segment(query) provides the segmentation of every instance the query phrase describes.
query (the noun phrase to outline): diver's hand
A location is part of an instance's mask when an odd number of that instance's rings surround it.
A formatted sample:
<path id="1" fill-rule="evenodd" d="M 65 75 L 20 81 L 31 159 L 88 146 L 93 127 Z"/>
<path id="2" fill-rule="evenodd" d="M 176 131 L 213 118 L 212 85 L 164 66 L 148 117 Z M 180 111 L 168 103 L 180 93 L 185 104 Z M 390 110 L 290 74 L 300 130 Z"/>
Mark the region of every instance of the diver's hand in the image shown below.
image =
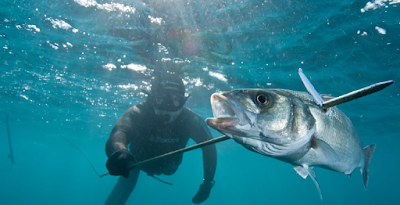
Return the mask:
<path id="1" fill-rule="evenodd" d="M 127 150 L 126 149 L 122 149 L 115 152 L 109 157 L 107 161 L 106 166 L 111 176 L 112 175 L 123 175 L 126 179 L 129 175 L 130 169 L 129 171 L 128 166 L 135 163 L 136 162 L 133 155 Z"/>
<path id="2" fill-rule="evenodd" d="M 215 183 L 214 179 L 213 181 L 204 181 L 203 184 L 200 185 L 200 188 L 196 195 L 193 197 L 192 201 L 193 203 L 198 204 L 203 202 L 209 197 L 210 193 L 211 190 Z"/>

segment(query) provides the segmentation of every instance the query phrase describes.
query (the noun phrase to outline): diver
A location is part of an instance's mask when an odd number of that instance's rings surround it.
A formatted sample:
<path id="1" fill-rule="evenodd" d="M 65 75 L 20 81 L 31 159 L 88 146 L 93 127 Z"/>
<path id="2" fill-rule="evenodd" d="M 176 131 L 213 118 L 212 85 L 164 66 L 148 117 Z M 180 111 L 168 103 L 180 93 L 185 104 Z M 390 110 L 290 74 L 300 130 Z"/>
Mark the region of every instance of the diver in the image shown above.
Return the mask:
<path id="1" fill-rule="evenodd" d="M 210 131 L 202 118 L 197 114 L 184 106 L 188 97 L 185 96 L 185 88 L 182 79 L 175 75 L 168 73 L 164 73 L 157 76 L 153 79 L 150 92 L 145 102 L 140 103 L 128 109 L 115 124 L 106 145 L 106 154 L 108 158 L 106 166 L 111 175 L 120 175 L 117 183 L 105 203 L 107 205 L 124 205 L 128 199 L 136 184 L 140 171 L 144 172 L 151 176 L 164 174 L 165 175 L 171 175 L 175 173 L 182 161 L 183 153 L 162 158 L 155 161 L 140 165 L 131 170 L 127 168 L 129 165 L 173 151 L 180 149 L 185 147 L 189 139 L 193 139 L 197 144 L 212 138 Z M 201 203 L 207 199 L 215 182 L 214 178 L 216 167 L 217 158 L 215 145 L 209 145 L 202 148 L 204 176 L 203 181 L 196 195 L 193 197 L 192 202 L 197 204 Z"/>

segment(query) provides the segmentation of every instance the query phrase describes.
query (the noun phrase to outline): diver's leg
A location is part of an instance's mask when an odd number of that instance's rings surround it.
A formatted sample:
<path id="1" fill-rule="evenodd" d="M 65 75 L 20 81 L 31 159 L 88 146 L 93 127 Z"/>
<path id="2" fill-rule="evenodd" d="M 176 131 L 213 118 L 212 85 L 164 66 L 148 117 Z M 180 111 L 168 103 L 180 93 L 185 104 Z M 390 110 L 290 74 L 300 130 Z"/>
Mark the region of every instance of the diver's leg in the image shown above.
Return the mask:
<path id="1" fill-rule="evenodd" d="M 119 177 L 118 181 L 113 190 L 106 200 L 105 205 L 124 205 L 128 199 L 131 193 L 135 187 L 139 174 L 140 170 L 138 169 L 134 169 L 130 171 L 129 176 L 128 178 L 123 177 Z"/>

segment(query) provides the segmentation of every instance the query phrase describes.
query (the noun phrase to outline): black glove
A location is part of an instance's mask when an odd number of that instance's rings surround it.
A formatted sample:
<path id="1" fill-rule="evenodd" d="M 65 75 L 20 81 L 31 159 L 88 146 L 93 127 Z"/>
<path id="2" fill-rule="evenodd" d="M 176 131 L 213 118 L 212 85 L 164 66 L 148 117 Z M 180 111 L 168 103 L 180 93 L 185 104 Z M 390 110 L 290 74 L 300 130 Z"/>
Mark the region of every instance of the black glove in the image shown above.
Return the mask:
<path id="1" fill-rule="evenodd" d="M 128 166 L 135 163 L 136 162 L 133 156 L 129 151 L 125 149 L 122 149 L 115 152 L 109 157 L 107 161 L 106 166 L 111 176 L 112 175 L 123 175 L 126 179 L 129 175 L 130 169 L 129 171 Z"/>
<path id="2" fill-rule="evenodd" d="M 200 185 L 200 188 L 196 195 L 193 197 L 192 201 L 193 203 L 198 204 L 203 202 L 209 197 L 210 193 L 211 190 L 215 183 L 214 179 L 213 181 L 204 181 L 203 184 Z"/>

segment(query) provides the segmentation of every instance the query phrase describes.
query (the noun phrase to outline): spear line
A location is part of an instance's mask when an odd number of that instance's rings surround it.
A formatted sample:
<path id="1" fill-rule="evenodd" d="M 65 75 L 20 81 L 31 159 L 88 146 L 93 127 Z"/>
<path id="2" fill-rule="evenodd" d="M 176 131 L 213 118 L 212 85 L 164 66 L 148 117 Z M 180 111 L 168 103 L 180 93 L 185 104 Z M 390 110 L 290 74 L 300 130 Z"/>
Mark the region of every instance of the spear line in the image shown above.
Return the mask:
<path id="1" fill-rule="evenodd" d="M 4 122 L 3 123 L 5 122 L 6 124 L 7 133 L 8 137 L 9 143 L 10 154 L 6 157 L 10 158 L 12 163 L 15 164 L 14 156 L 12 148 L 11 138 L 10 134 L 9 123 L 8 119 L 9 117 L 10 116 L 6 115 L 6 118 Z"/>

